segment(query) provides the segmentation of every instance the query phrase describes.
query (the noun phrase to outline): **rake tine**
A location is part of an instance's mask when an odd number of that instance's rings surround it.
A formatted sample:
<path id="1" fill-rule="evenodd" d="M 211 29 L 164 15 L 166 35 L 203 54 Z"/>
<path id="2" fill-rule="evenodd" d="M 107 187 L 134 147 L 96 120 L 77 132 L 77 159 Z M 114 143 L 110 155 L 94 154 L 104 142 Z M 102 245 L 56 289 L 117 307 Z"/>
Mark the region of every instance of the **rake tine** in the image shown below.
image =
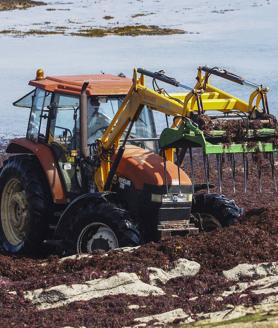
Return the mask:
<path id="1" fill-rule="evenodd" d="M 248 158 L 248 154 L 246 154 L 246 169 L 247 175 L 246 179 L 248 182 L 249 174 L 249 165 Z"/>
<path id="2" fill-rule="evenodd" d="M 203 155 L 204 167 L 206 182 L 207 188 L 207 192 L 210 193 L 209 178 L 209 166 L 208 155 L 204 154 Z"/>
<path id="3" fill-rule="evenodd" d="M 216 154 L 217 169 L 218 181 L 218 188 L 220 195 L 222 192 L 222 155 L 220 154 Z"/>
<path id="4" fill-rule="evenodd" d="M 243 155 L 243 161 L 244 177 L 244 193 L 248 192 L 247 191 L 247 186 L 248 170 L 248 161 L 247 156 L 244 152 Z"/>
<path id="5" fill-rule="evenodd" d="M 192 190 L 193 194 L 195 191 L 194 188 L 195 190 L 194 186 L 195 182 L 194 169 L 193 160 L 192 149 L 193 148 L 189 147 L 190 164 L 191 175 L 192 185 Z"/>
<path id="6" fill-rule="evenodd" d="M 230 154 L 230 158 L 231 170 L 232 174 L 233 188 L 233 193 L 237 192 L 236 191 L 235 180 L 235 158 L 234 154 Z"/>
<path id="7" fill-rule="evenodd" d="M 262 171 L 261 164 L 259 161 L 257 164 L 258 177 L 259 181 L 259 193 L 263 192 L 262 191 Z"/>
<path id="8" fill-rule="evenodd" d="M 270 165 L 271 163 L 272 178 L 274 186 L 275 192 L 277 192 L 277 183 L 275 171 L 274 159 L 274 155 L 275 154 L 271 153 L 269 155 Z"/>

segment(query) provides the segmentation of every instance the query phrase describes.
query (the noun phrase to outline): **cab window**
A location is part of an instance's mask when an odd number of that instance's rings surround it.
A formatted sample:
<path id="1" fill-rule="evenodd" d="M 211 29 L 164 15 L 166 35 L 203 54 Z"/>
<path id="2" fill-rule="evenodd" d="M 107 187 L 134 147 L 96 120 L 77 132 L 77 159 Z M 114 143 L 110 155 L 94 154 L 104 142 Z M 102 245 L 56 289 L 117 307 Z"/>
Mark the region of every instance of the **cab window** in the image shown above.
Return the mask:
<path id="1" fill-rule="evenodd" d="M 100 139 L 104 132 L 111 122 L 113 118 L 117 112 L 122 102 L 123 97 L 90 97 L 88 105 L 88 144 L 92 144 L 98 139 Z"/>
<path id="2" fill-rule="evenodd" d="M 77 149 L 79 145 L 79 125 L 80 127 L 79 118 L 79 96 L 73 96 L 57 94 L 54 94 L 53 101 L 51 105 L 52 109 L 54 113 L 53 118 L 50 125 L 49 142 L 51 143 L 55 142 L 63 146 L 67 150 Z"/>
<path id="3" fill-rule="evenodd" d="M 121 96 L 115 97 L 93 97 L 89 98 L 88 111 L 88 145 L 93 143 L 102 136 L 104 132 L 109 125 L 116 114 L 122 103 L 125 97 Z M 154 138 L 156 134 L 152 112 L 146 107 L 144 107 L 138 119 L 134 124 L 131 133 L 130 138 Z"/>
<path id="4" fill-rule="evenodd" d="M 34 94 L 35 96 L 36 89 L 33 90 L 24 96 L 14 102 L 13 105 L 17 107 L 28 108 L 32 109 L 32 105 Z"/>
<path id="5" fill-rule="evenodd" d="M 27 132 L 27 138 L 37 142 L 40 137 L 42 141 L 46 139 L 47 122 L 49 110 L 48 106 L 49 106 L 51 98 L 51 93 L 45 91 L 40 89 L 36 89 L 32 96 L 32 104 L 29 121 Z"/>

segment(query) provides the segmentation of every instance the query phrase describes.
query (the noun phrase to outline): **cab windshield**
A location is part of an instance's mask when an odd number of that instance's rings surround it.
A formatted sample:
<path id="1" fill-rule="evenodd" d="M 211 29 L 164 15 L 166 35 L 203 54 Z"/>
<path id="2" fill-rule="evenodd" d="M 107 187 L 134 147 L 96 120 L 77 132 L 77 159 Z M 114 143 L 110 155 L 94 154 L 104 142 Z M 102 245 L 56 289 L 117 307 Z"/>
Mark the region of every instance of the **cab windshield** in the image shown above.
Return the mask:
<path id="1" fill-rule="evenodd" d="M 35 89 L 14 103 L 15 106 L 20 107 L 31 108 L 31 113 L 28 128 L 27 137 L 32 140 L 38 141 L 38 137 L 48 139 L 49 143 L 61 144 L 66 150 L 77 149 L 80 147 L 80 97 L 76 96 L 56 93 L 52 93 L 39 89 Z M 101 138 L 104 132 L 110 124 L 124 100 L 125 96 L 91 96 L 88 101 L 88 144 L 90 145 L 96 142 L 96 140 Z M 134 124 L 127 142 L 132 144 L 155 151 L 157 147 L 157 142 L 152 139 L 156 139 L 156 132 L 153 115 L 153 112 L 146 107 L 144 107 L 139 117 Z M 50 125 L 46 123 L 50 117 Z M 49 111 L 53 113 L 49 116 Z M 124 138 L 125 132 L 121 138 Z"/>
<path id="2" fill-rule="evenodd" d="M 106 129 L 109 125 L 124 100 L 124 96 L 118 97 L 98 97 L 94 96 L 89 99 L 88 110 L 88 143 L 91 144 L 101 137 Z M 135 143 L 137 139 L 151 139 L 156 137 L 156 134 L 153 117 L 153 113 L 146 107 L 144 107 L 139 117 L 133 126 L 130 136 L 129 135 L 130 142 Z"/>

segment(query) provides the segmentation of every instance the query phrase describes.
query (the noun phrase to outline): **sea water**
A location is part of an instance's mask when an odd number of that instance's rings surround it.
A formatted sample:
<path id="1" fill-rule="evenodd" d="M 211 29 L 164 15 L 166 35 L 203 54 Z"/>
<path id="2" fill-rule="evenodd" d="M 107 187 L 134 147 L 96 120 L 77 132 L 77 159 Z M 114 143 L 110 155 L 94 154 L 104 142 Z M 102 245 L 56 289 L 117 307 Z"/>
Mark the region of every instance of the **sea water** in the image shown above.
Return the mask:
<path id="1" fill-rule="evenodd" d="M 243 1 L 221 0 L 212 1 L 196 0 L 183 1 L 179 0 L 158 0 L 79 1 L 47 1 L 47 6 L 36 7 L 31 9 L 0 12 L 0 30 L 13 29 L 24 31 L 32 29 L 53 30 L 59 26 L 65 26 L 65 35 L 15 37 L 4 35 L 0 36 L 0 136 L 8 137 L 25 134 L 29 112 L 24 109 L 13 108 L 11 103 L 32 89 L 27 82 L 34 78 L 36 69 L 40 67 L 44 69 L 46 75 L 105 73 L 122 73 L 131 77 L 133 67 L 143 67 L 150 70 L 165 70 L 167 74 L 188 85 L 194 85 L 198 65 L 221 66 L 257 83 L 270 86 L 269 101 L 271 111 L 278 116 L 278 31 L 278 24 L 277 20 L 278 0 L 247 0 Z M 124 37 L 120 36 L 111 36 L 100 38 L 77 37 L 69 35 L 82 28 L 130 25 L 135 24 L 151 24 L 167 27 L 183 29 L 190 33 L 180 35 Z M 251 90 L 216 80 L 217 85 L 234 92 L 240 96 L 247 97 Z M 162 130 L 164 122 L 161 116 L 157 116 L 158 130 Z M 138 13 L 145 13 L 144 17 L 131 18 Z M 114 16 L 111 20 L 102 19 L 105 15 Z M 169 91 L 175 91 L 170 86 Z"/>

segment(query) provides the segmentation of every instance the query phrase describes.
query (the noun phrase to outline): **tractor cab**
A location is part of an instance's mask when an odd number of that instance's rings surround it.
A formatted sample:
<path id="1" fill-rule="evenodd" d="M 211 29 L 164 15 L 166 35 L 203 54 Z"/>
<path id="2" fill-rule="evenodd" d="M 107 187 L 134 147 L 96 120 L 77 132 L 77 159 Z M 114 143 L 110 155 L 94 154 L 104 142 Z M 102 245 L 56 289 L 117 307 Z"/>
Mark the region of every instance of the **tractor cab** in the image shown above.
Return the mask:
<path id="1" fill-rule="evenodd" d="M 122 103 L 128 91 L 132 81 L 124 77 L 103 74 L 98 75 L 48 77 L 44 78 L 43 74 L 39 69 L 36 80 L 30 81 L 30 85 L 35 87 L 35 89 L 23 97 L 13 103 L 15 107 L 30 108 L 30 113 L 26 137 L 26 139 L 36 143 L 42 143 L 50 146 L 58 163 L 64 184 L 67 192 L 70 198 L 79 193 L 81 188 L 80 175 L 80 167 L 77 159 L 80 155 L 81 137 L 80 104 L 80 88 L 85 81 L 89 81 L 89 86 L 87 90 L 88 99 L 87 122 L 87 143 L 92 156 L 95 148 L 94 145 L 101 137 L 111 122 Z M 133 145 L 152 150 L 156 150 L 157 145 L 156 138 L 156 130 L 152 111 L 145 107 L 142 111 L 138 120 L 136 121 L 130 134 L 128 142 Z"/>

